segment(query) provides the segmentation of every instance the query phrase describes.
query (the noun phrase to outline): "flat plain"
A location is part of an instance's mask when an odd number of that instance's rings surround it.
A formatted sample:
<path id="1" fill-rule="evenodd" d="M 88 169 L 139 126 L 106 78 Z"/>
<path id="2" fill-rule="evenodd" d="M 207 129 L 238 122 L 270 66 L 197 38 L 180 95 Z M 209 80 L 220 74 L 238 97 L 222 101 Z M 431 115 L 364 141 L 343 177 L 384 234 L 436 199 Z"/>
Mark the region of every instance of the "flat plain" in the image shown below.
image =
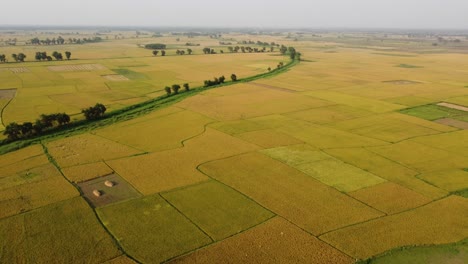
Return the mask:
<path id="1" fill-rule="evenodd" d="M 25 52 L 28 57 L 25 63 L 0 63 L 0 88 L 1 130 L 10 122 L 32 122 L 42 114 L 64 112 L 70 114 L 74 122 L 83 120 L 80 110 L 101 102 L 111 113 L 139 103 L 164 99 L 164 86 L 188 83 L 194 91 L 171 96 L 175 100 L 144 114 L 113 120 L 86 129 L 39 138 L 33 145 L 0 155 L 0 262 L 4 262 L 169 263 L 352 263 L 369 259 L 376 263 L 423 263 L 431 250 L 437 263 L 466 257 L 466 238 L 468 234 L 468 134 L 465 126 L 468 121 L 468 68 L 467 39 L 458 45 L 433 46 L 431 41 L 414 41 L 406 36 L 390 35 L 380 43 L 354 32 L 353 38 L 330 32 L 320 37 L 310 34 L 265 34 L 225 33 L 223 37 L 165 34 L 161 37 L 134 36 L 134 32 L 113 32 L 102 42 L 79 45 L 47 46 L 24 45 L 0 47 L 0 53 Z M 259 40 L 292 46 L 301 53 L 301 59 L 285 70 L 274 71 L 280 62 L 287 64 L 291 58 L 281 55 L 276 44 L 273 52 L 229 52 L 228 46 L 219 43 L 228 40 L 239 46 L 263 47 L 241 41 Z M 71 61 L 34 61 L 34 53 L 41 50 L 50 53 L 57 49 L 73 52 Z M 204 90 L 203 81 L 223 76 L 230 82 L 220 87 Z M 142 44 L 163 43 L 168 44 L 166 56 L 155 55 Z M 192 55 L 177 55 L 176 50 L 194 49 Z M 106 180 L 121 184 L 111 191 L 105 185 Z M 203 47 L 215 48 L 216 54 L 202 54 Z M 229 81 L 233 72 L 241 79 L 238 83 Z M 20 41 L 28 40 L 28 33 L 17 34 Z M 452 248 L 465 253 L 454 256 Z M 42 37 L 52 37 L 55 33 L 45 32 Z M 248 78 L 259 74 L 267 74 L 255 79 Z M 83 30 L 82 36 L 93 36 Z"/>

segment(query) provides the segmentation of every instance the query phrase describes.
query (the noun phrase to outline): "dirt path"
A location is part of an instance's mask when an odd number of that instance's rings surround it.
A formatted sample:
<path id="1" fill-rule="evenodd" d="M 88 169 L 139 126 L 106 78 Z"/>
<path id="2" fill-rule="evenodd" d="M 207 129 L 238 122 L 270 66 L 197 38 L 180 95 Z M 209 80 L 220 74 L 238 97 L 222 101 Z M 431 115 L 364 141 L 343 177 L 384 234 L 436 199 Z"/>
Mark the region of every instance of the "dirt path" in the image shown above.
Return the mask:
<path id="1" fill-rule="evenodd" d="M 468 107 L 458 105 L 449 103 L 441 102 L 443 103 L 438 103 L 437 105 L 453 109 L 455 109 L 463 111 L 468 112 Z"/>

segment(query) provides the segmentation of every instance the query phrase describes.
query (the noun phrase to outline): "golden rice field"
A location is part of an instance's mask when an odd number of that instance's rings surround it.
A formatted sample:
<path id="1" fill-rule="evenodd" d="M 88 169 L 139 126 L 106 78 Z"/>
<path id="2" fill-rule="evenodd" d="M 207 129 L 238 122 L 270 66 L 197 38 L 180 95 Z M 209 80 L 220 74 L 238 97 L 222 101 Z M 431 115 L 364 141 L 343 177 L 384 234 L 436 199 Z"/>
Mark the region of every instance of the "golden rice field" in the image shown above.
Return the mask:
<path id="1" fill-rule="evenodd" d="M 256 39 L 293 46 L 302 53 L 302 61 L 285 72 L 255 80 L 201 91 L 147 113 L 68 135 L 51 136 L 31 146 L 0 155 L 0 263 L 301 263 L 352 263 L 385 254 L 385 260 L 401 248 L 462 243 L 468 236 L 468 131 L 462 127 L 468 122 L 468 113 L 461 110 L 453 116 L 443 105 L 454 104 L 461 109 L 468 106 L 468 54 L 424 44 L 424 53 L 392 42 L 390 47 L 363 42 L 357 46 L 333 34 L 322 40 L 307 35 L 297 41 L 280 34 L 275 36 L 232 33 L 224 37 L 238 41 Z M 32 121 L 42 113 L 61 112 L 72 114 L 72 119 L 82 119 L 81 109 L 101 102 L 112 111 L 164 95 L 164 86 L 187 83 L 192 87 L 202 86 L 204 80 L 234 73 L 243 78 L 266 72 L 289 59 L 276 52 L 232 54 L 215 39 L 204 36 L 133 37 L 122 31 L 124 38 L 83 45 L 64 45 L 73 53 L 71 61 L 33 62 L 35 51 L 53 52 L 54 46 L 0 47 L 1 53 L 26 52 L 27 62 L 0 64 L 0 103 L 2 123 Z M 151 55 L 151 51 L 137 46 L 154 42 L 166 43 L 169 47 L 165 57 Z M 175 49 L 187 49 L 186 42 L 197 43 L 193 55 L 176 56 Z M 203 55 L 204 46 L 224 50 L 224 54 Z M 121 186 L 110 191 L 103 184 L 108 178 Z M 99 189 L 102 196 L 91 196 L 93 187 Z M 453 117 L 457 123 L 444 120 Z"/>

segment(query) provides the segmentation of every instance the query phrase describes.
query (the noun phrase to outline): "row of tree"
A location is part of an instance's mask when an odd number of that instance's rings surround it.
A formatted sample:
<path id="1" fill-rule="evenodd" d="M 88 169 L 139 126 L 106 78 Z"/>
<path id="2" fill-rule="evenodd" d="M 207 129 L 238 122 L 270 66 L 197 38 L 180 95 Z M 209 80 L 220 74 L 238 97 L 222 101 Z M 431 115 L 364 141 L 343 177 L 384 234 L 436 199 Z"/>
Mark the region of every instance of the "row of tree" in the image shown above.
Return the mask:
<path id="1" fill-rule="evenodd" d="M 44 39 L 40 39 L 36 37 L 30 40 L 27 44 L 29 43 L 35 45 L 54 45 L 73 44 L 77 44 L 92 43 L 101 42 L 102 38 L 101 37 L 79 38 L 69 38 L 67 42 L 65 39 L 60 36 L 57 38 L 51 38 L 53 39 L 48 38 Z"/>
<path id="2" fill-rule="evenodd" d="M 50 55 L 49 57 L 47 54 L 47 52 L 36 52 L 35 59 L 38 61 L 42 61 L 46 60 L 48 61 L 52 61 L 53 56 L 56 60 L 63 60 L 63 54 L 56 51 L 55 50 L 52 54 L 52 58 Z M 68 61 L 71 57 L 71 52 L 67 51 L 65 51 L 65 55 Z"/>
<path id="3" fill-rule="evenodd" d="M 34 123 L 30 122 L 25 122 L 21 124 L 14 122 L 7 125 L 3 134 L 7 136 L 7 139 L 12 141 L 15 140 L 28 138 L 40 135 L 47 131 L 57 127 L 61 127 L 66 125 L 70 123 L 70 116 L 65 113 L 56 113 L 52 114 L 42 114 Z M 106 110 L 105 106 L 99 103 L 94 106 L 81 110 L 87 120 L 94 120 L 99 118 L 103 116 Z"/>
<path id="4" fill-rule="evenodd" d="M 159 50 L 153 50 L 153 52 L 152 52 L 154 56 L 157 56 L 159 52 Z M 166 55 L 166 51 L 165 50 L 161 50 L 161 56 L 165 56 Z"/>
<path id="5" fill-rule="evenodd" d="M 261 46 L 278 46 L 279 48 L 279 44 L 278 44 L 274 42 L 269 43 L 267 42 L 257 41 L 257 42 L 249 40 L 248 41 L 244 40 L 244 41 L 237 42 L 240 44 L 255 44 Z"/>
<path id="6" fill-rule="evenodd" d="M 173 84 L 171 87 L 167 86 L 166 85 L 165 90 L 168 96 L 172 94 L 172 93 L 177 94 L 178 94 L 180 89 L 181 89 L 181 86 L 177 84 Z M 185 91 L 189 91 L 190 89 L 189 85 L 190 84 L 186 83 L 182 85 L 184 86 Z"/>
<path id="7" fill-rule="evenodd" d="M 224 75 L 218 78 L 215 77 L 213 80 L 205 80 L 204 83 L 204 87 L 208 87 L 221 84 L 225 82 L 225 77 Z M 234 74 L 231 75 L 231 80 L 234 82 L 238 81 L 237 80 L 237 76 Z"/>
<path id="8" fill-rule="evenodd" d="M 145 47 L 147 49 L 160 49 L 158 50 L 166 49 L 166 45 L 164 44 L 156 43 L 152 43 L 154 44 L 146 44 Z"/>

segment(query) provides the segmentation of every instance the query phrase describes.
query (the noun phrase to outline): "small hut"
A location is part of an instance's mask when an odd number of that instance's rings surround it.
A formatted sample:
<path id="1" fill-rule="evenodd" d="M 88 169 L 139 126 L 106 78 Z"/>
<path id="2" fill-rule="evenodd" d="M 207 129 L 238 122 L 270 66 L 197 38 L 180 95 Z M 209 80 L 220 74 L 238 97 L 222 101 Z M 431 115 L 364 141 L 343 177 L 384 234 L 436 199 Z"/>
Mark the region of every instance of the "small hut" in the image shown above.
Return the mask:
<path id="1" fill-rule="evenodd" d="M 97 197 L 100 197 L 102 195 L 101 191 L 97 190 L 93 190 L 93 194 Z"/>
<path id="2" fill-rule="evenodd" d="M 112 181 L 107 180 L 107 182 L 106 180 L 104 184 L 108 187 L 112 187 L 116 184 Z"/>

